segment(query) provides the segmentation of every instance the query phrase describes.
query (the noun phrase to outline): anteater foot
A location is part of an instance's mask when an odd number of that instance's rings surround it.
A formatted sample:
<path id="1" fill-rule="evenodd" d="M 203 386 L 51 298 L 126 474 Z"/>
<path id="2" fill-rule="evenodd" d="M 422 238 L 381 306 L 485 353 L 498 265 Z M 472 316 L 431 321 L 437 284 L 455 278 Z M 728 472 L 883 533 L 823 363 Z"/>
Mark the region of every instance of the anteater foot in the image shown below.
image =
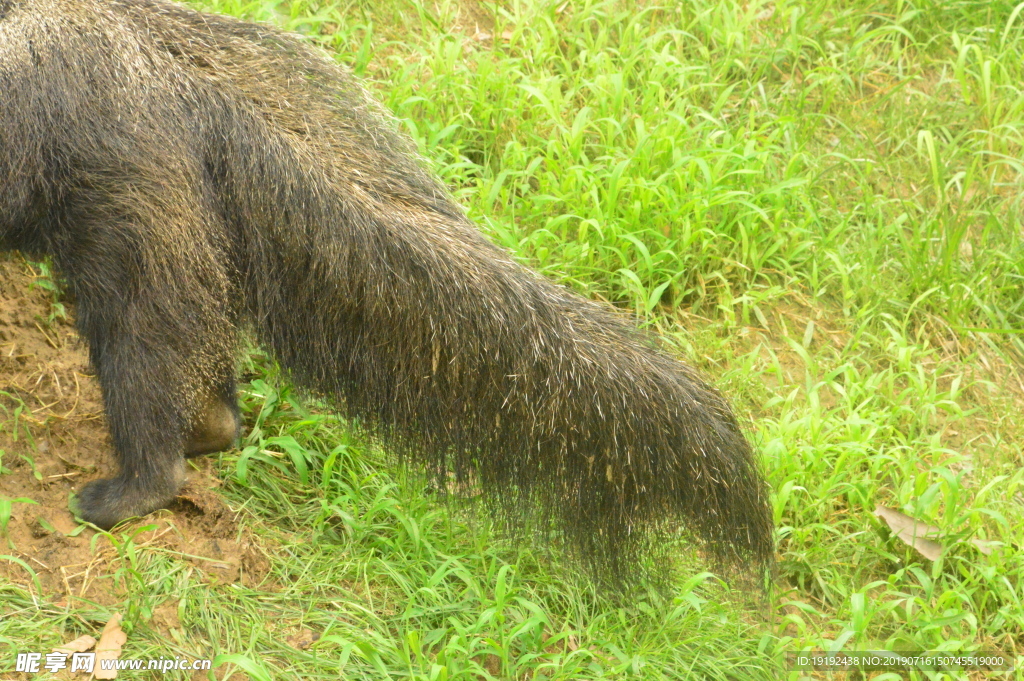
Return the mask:
<path id="1" fill-rule="evenodd" d="M 218 398 L 212 398 L 201 418 L 194 428 L 186 445 L 185 452 L 186 457 L 193 457 L 229 449 L 235 444 L 239 436 L 241 421 L 238 413 L 237 406 L 228 404 Z"/>
<path id="2" fill-rule="evenodd" d="M 180 475 L 171 476 L 174 480 L 165 480 L 156 484 L 151 480 L 149 485 L 140 485 L 136 479 L 130 481 L 120 477 L 96 480 L 87 484 L 78 492 L 77 499 L 78 512 L 81 518 L 105 530 L 128 518 L 145 515 L 153 511 L 167 506 L 174 498 L 184 479 L 184 467 L 181 466 Z"/>

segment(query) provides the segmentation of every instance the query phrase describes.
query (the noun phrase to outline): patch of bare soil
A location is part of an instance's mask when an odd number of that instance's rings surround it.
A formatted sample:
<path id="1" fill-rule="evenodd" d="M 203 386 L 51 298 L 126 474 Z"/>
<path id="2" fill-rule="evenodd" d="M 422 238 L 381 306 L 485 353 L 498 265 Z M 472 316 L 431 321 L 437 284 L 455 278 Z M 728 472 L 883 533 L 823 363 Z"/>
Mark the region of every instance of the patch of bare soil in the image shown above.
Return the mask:
<path id="1" fill-rule="evenodd" d="M 35 572 L 44 596 L 55 599 L 83 599 L 106 605 L 119 600 L 111 576 L 121 565 L 116 548 L 104 535 L 78 523 L 69 508 L 70 496 L 88 481 L 113 474 L 117 470 L 105 422 L 99 386 L 91 372 L 86 351 L 69 320 L 52 319 L 52 294 L 38 286 L 39 274 L 19 256 L 0 256 L 0 500 L 14 500 L 7 528 L 0 527 L 0 553 L 16 557 Z M 170 509 L 136 522 L 136 526 L 154 525 L 134 539 L 136 545 L 155 545 L 185 555 L 213 581 L 259 583 L 269 567 L 260 550 L 239 530 L 234 513 L 212 489 L 220 484 L 206 459 L 193 460 L 189 483 Z M 0 560 L 0 578 L 36 589 L 29 572 L 15 560 Z"/>

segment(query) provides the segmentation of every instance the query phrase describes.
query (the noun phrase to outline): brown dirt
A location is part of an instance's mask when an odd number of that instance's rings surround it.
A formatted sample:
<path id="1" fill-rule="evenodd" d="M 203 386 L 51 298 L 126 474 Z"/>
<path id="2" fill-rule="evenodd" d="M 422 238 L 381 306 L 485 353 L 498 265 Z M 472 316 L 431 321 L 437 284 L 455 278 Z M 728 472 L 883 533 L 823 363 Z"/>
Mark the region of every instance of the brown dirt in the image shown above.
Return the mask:
<path id="1" fill-rule="evenodd" d="M 38 271 L 17 255 L 0 256 L 0 500 L 30 499 L 36 503 L 14 502 L 6 533 L 0 527 L 0 552 L 21 560 L 35 572 L 44 597 L 55 600 L 83 599 L 104 605 L 119 601 L 112 574 L 122 566 L 116 549 L 106 536 L 78 523 L 69 509 L 70 496 L 86 482 L 117 470 L 103 414 L 100 389 L 90 370 L 87 354 L 70 321 L 59 318 L 51 321 L 52 295 L 37 284 L 43 279 Z M 134 538 L 135 546 L 156 546 L 183 554 L 212 581 L 260 583 L 268 571 L 269 563 L 249 536 L 240 530 L 234 513 L 212 489 L 220 484 L 207 459 L 193 459 L 188 484 L 171 508 L 132 523 L 129 530 L 152 526 Z M 0 561 L 0 577 L 37 591 L 32 578 L 22 565 L 8 559 Z M 173 628 L 177 619 L 168 613 L 153 622 L 157 627 Z"/>

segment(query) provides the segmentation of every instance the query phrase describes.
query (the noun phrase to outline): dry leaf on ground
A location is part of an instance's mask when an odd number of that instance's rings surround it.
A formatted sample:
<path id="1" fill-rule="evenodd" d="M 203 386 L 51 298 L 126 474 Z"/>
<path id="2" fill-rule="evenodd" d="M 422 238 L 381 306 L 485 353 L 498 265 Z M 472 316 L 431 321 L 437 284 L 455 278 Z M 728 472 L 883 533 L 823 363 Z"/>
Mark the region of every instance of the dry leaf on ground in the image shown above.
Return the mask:
<path id="1" fill-rule="evenodd" d="M 104 628 L 99 641 L 96 645 L 96 657 L 94 673 L 94 679 L 115 679 L 117 675 L 117 669 L 103 669 L 102 660 L 117 660 L 120 656 L 122 647 L 127 640 L 127 636 L 120 627 L 121 619 L 120 613 L 114 613 Z"/>
<path id="2" fill-rule="evenodd" d="M 874 514 L 882 518 L 894 534 L 929 560 L 934 561 L 940 557 L 943 549 L 942 545 L 933 539 L 941 535 L 940 529 L 917 520 L 897 510 L 877 504 Z"/>
<path id="3" fill-rule="evenodd" d="M 57 653 L 62 653 L 66 655 L 77 653 L 85 652 L 91 649 L 96 643 L 96 639 L 89 635 L 84 635 L 59 647 L 53 648 L 52 652 Z"/>

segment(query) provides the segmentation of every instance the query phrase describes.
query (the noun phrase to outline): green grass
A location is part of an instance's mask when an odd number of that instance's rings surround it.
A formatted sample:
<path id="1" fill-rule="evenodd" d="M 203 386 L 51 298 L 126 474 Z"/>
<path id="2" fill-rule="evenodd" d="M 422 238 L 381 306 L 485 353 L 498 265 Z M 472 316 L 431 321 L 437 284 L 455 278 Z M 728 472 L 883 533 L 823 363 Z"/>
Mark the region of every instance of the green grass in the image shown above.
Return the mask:
<path id="1" fill-rule="evenodd" d="M 417 3 L 413 0 L 341 3 L 204 0 L 195 6 L 274 22 L 309 34 L 368 80 L 485 231 L 522 261 L 594 298 L 628 308 L 669 339 L 731 397 L 763 456 L 778 529 L 778 571 L 764 600 L 727 584 L 686 558 L 669 594 L 645 593 L 624 604 L 600 595 L 568 562 L 501 539 L 471 499 L 447 504 L 332 417 L 302 406 L 258 353 L 243 400 L 251 432 L 240 449 L 218 459 L 226 495 L 271 560 L 271 577 L 259 588 L 209 583 L 182 558 L 139 545 L 121 530 L 117 583 L 124 592 L 131 657 L 236 655 L 217 670 L 217 679 L 239 663 L 251 678 L 456 679 L 798 679 L 785 665 L 787 652 L 828 647 L 1022 651 L 1024 644 L 1023 472 L 1024 344 L 1024 6 L 1002 1 L 610 2 Z M 0 619 L 0 641 L 24 649 L 72 638 L 97 614 L 62 607 L 0 582 L 0 603 L 18 616 Z M 946 553 L 931 563 L 889 535 L 872 512 L 879 503 L 941 528 Z M 146 628 L 154 607 L 176 600 L 182 627 L 172 642 Z M 307 629 L 321 636 L 308 650 L 286 644 L 287 633 Z M 971 538 L 993 542 L 991 556 L 974 549 Z M 952 673 L 916 673 L 912 678 L 968 678 Z"/>

